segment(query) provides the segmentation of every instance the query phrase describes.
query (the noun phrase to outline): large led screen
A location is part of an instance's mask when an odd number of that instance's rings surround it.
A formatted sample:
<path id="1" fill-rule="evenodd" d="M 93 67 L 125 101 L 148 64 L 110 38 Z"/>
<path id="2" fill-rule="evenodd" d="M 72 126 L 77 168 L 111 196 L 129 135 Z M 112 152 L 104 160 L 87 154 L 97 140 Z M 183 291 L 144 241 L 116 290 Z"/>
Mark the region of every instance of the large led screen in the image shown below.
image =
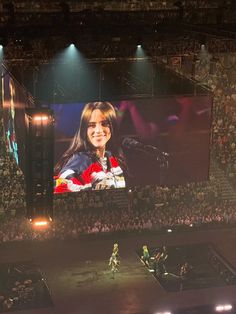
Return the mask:
<path id="1" fill-rule="evenodd" d="M 3 123 L 5 136 L 7 145 L 7 149 L 10 154 L 15 160 L 22 170 L 24 170 L 25 141 L 25 108 L 33 106 L 33 100 L 30 94 L 26 90 L 8 71 L 5 67 L 3 67 L 2 84 L 2 93 L 3 115 Z"/>
<path id="2" fill-rule="evenodd" d="M 73 192 L 146 185 L 167 185 L 208 180 L 212 98 L 208 94 L 203 96 L 156 98 L 86 103 L 60 104 L 51 105 L 55 115 L 55 193 Z"/>

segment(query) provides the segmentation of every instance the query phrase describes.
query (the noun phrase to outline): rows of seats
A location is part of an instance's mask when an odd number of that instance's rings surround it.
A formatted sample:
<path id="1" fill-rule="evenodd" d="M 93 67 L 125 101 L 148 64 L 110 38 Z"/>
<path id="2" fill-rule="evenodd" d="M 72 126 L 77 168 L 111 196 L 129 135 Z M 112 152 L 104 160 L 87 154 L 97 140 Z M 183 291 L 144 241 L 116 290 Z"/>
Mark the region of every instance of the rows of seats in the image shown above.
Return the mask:
<path id="1" fill-rule="evenodd" d="M 212 173 L 209 182 L 188 184 L 183 186 L 165 187 L 148 186 L 141 188 L 135 188 L 129 195 L 129 206 L 119 209 L 110 201 L 109 192 L 91 194 L 87 192 L 79 194 L 61 195 L 54 199 L 54 220 L 53 227 L 44 233 L 34 233 L 24 218 L 25 205 L 24 182 L 24 176 L 17 166 L 14 160 L 7 152 L 3 133 L 1 133 L 1 143 L 0 166 L 1 179 L 0 183 L 1 193 L 0 214 L 1 226 L 0 241 L 9 241 L 13 240 L 75 237 L 79 234 L 84 233 L 108 232 L 140 230 L 158 230 L 164 227 L 179 225 L 202 225 L 212 223 L 225 223 L 229 224 L 235 222 L 234 204 L 221 201 L 221 187 Z M 204 78 L 204 83 L 210 87 L 214 94 L 211 156 L 225 172 L 227 179 L 236 187 L 236 132 L 235 128 L 236 116 L 236 88 L 234 71 L 236 62 L 235 54 L 223 58 L 219 55 L 214 72 L 209 75 L 209 64 L 203 63 L 197 69 L 196 78 Z"/>

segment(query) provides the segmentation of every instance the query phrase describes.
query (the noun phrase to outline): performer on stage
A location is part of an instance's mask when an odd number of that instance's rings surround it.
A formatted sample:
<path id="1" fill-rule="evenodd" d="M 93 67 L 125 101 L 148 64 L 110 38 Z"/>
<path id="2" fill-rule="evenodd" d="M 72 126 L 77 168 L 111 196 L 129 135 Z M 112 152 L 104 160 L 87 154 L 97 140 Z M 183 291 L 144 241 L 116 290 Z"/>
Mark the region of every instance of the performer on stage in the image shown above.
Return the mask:
<path id="1" fill-rule="evenodd" d="M 118 243 L 114 243 L 113 248 L 113 249 L 112 253 L 114 253 L 118 260 L 119 258 L 119 248 Z"/>
<path id="2" fill-rule="evenodd" d="M 119 247 L 118 243 L 114 243 L 111 256 L 109 260 L 109 266 L 111 270 L 112 276 L 113 280 L 114 279 L 115 273 L 118 271 L 120 263 L 119 248 Z"/>
<path id="3" fill-rule="evenodd" d="M 112 254 L 109 260 L 109 266 L 112 274 L 112 278 L 114 279 L 115 273 L 118 272 L 119 267 L 120 263 L 120 262 L 115 253 L 112 253 Z"/>
<path id="4" fill-rule="evenodd" d="M 150 265 L 150 256 L 149 251 L 147 245 L 143 245 L 143 253 L 141 257 L 141 259 L 145 266 L 146 265 L 149 269 Z"/>
<path id="5" fill-rule="evenodd" d="M 187 284 L 189 280 L 193 278 L 194 275 L 193 268 L 188 262 L 185 262 L 181 267 L 180 272 L 180 276 L 181 280 L 180 285 L 180 289 L 181 291 L 184 290 L 184 286 L 186 282 Z"/>
<path id="6" fill-rule="evenodd" d="M 156 255 L 155 256 L 153 266 L 154 272 L 157 277 L 161 277 L 165 274 L 167 274 L 166 268 L 164 262 L 165 264 L 166 259 L 168 258 L 167 249 L 165 246 L 163 246 L 161 251 L 158 251 Z"/>
<path id="7" fill-rule="evenodd" d="M 187 262 L 186 262 L 181 266 L 180 273 L 180 277 L 184 280 L 185 280 L 189 279 L 193 277 L 193 267 Z"/>
<path id="8" fill-rule="evenodd" d="M 163 263 L 167 260 L 168 256 L 168 254 L 166 246 L 163 246 L 162 249 L 162 259 Z"/>

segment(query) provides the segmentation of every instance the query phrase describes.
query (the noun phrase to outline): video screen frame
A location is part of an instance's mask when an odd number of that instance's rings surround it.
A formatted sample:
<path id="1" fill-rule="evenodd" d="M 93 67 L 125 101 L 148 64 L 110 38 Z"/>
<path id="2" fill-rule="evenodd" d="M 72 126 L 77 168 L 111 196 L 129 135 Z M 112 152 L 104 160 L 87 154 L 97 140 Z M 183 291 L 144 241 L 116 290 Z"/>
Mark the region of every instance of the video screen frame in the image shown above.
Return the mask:
<path id="1" fill-rule="evenodd" d="M 134 99 L 102 102 L 94 102 L 90 104 L 107 103 L 111 104 L 115 112 L 118 137 L 115 142 L 123 153 L 117 157 L 114 166 L 109 162 L 111 168 L 116 168 L 122 164 L 121 170 L 124 181 L 121 185 L 114 184 L 110 178 L 103 178 L 104 182 L 97 187 L 94 182 L 99 179 L 97 173 L 104 172 L 98 160 L 90 160 L 91 164 L 97 163 L 98 169 L 93 165 L 93 174 L 97 175 L 89 182 L 85 180 L 86 184 L 90 184 L 71 191 L 93 190 L 115 188 L 128 188 L 133 186 L 152 185 L 175 185 L 209 180 L 210 139 L 212 115 L 212 106 L 213 100 L 212 95 L 205 94 L 203 95 L 189 95 Z M 49 107 L 54 110 L 55 120 L 55 166 L 72 141 L 74 135 L 83 132 L 79 128 L 82 112 L 87 103 L 83 102 L 70 104 L 53 104 Z M 69 192 L 66 176 L 61 177 L 55 172 L 55 193 Z M 73 167 L 74 172 L 69 174 L 69 181 L 76 172 L 77 179 L 81 174 Z M 57 188 L 65 184 L 64 189 Z M 86 129 L 84 138 L 87 138 Z M 107 157 L 107 161 L 113 155 Z M 83 185 L 79 180 L 78 184 Z"/>

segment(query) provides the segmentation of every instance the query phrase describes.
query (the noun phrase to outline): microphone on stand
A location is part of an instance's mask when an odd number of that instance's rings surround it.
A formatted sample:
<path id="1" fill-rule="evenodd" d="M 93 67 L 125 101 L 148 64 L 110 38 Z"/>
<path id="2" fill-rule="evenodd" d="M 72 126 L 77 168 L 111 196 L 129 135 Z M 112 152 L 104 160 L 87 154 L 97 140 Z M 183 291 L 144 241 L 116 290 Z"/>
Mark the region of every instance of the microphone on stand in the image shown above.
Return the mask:
<path id="1" fill-rule="evenodd" d="M 134 150 L 140 151 L 145 153 L 150 154 L 157 158 L 157 160 L 161 160 L 166 159 L 169 157 L 169 153 L 162 151 L 158 148 L 154 146 L 144 144 L 132 138 L 126 137 L 128 138 L 124 138 L 122 142 L 122 147 L 129 149 Z"/>

